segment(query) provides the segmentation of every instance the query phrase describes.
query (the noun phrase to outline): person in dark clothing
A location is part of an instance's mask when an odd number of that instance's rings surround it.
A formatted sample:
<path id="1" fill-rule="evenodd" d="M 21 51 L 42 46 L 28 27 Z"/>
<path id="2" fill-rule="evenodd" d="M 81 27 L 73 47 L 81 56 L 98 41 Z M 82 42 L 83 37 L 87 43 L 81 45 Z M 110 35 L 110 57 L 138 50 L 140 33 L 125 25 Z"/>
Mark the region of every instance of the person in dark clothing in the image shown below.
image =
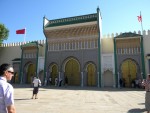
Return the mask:
<path id="1" fill-rule="evenodd" d="M 61 87 L 62 83 L 62 79 L 60 77 L 59 82 L 59 87 Z"/>
<path id="2" fill-rule="evenodd" d="M 65 87 L 68 86 L 68 78 L 69 77 L 65 76 Z"/>
<path id="3" fill-rule="evenodd" d="M 122 87 L 123 83 L 122 79 L 121 78 L 119 79 L 120 89 Z"/>

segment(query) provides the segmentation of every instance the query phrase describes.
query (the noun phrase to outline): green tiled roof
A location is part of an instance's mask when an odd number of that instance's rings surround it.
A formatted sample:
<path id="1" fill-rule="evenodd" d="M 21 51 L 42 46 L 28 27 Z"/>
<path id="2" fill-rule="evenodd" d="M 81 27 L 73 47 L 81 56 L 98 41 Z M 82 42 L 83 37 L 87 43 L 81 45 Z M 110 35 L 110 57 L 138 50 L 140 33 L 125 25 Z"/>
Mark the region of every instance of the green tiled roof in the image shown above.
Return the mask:
<path id="1" fill-rule="evenodd" d="M 67 25 L 81 23 L 88 22 L 97 21 L 97 13 L 93 13 L 95 14 L 84 15 L 72 17 L 66 18 L 57 19 L 53 20 L 49 20 L 48 26 L 47 24 L 45 27 L 45 28 L 50 27 L 58 26 Z"/>
<path id="2" fill-rule="evenodd" d="M 33 42 L 28 43 L 21 46 L 22 47 L 26 47 L 37 46 L 37 41 L 33 41 Z"/>
<path id="3" fill-rule="evenodd" d="M 130 32 L 127 33 L 122 33 L 122 34 L 115 37 L 113 38 L 121 38 L 130 37 L 143 36 L 141 35 Z"/>

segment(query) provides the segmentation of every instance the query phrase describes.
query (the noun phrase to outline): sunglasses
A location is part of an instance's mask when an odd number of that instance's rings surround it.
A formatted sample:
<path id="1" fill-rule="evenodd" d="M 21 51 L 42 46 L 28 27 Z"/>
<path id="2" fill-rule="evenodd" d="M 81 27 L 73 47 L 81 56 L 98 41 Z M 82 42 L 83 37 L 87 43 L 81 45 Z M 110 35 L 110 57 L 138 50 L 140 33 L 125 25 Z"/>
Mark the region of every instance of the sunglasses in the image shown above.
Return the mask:
<path id="1" fill-rule="evenodd" d="M 14 74 L 14 72 L 8 71 L 9 73 Z"/>

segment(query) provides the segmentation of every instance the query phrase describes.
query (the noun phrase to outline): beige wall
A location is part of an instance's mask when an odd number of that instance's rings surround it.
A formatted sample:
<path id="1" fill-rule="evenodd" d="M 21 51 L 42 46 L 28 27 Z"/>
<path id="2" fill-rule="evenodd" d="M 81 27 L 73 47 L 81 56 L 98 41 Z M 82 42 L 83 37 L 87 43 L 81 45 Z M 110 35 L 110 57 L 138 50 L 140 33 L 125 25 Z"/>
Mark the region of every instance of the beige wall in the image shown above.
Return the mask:
<path id="1" fill-rule="evenodd" d="M 21 50 L 20 46 L 13 46 L 11 47 L 0 47 L 0 65 L 4 63 L 8 63 L 12 64 L 12 60 L 16 58 L 21 58 Z"/>
<path id="2" fill-rule="evenodd" d="M 114 53 L 114 47 L 113 38 L 102 38 L 101 41 L 101 50 L 102 54 L 113 53 Z"/>
<path id="3" fill-rule="evenodd" d="M 45 47 L 44 43 L 42 47 L 41 45 L 39 48 L 39 56 L 41 57 L 45 56 Z"/>
<path id="4" fill-rule="evenodd" d="M 150 37 L 146 36 L 143 38 L 144 46 L 144 52 L 145 56 L 144 54 L 145 58 L 145 64 L 146 74 L 150 73 L 149 72 L 148 66 L 149 68 L 148 63 L 148 58 L 146 57 L 148 53 L 149 55 L 150 53 Z"/>

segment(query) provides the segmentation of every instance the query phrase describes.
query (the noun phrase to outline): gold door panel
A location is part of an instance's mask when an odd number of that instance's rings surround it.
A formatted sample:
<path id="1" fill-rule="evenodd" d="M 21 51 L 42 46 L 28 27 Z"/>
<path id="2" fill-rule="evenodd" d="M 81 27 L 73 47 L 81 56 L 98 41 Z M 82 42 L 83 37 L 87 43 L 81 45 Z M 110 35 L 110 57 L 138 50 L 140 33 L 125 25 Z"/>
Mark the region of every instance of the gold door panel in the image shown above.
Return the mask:
<path id="1" fill-rule="evenodd" d="M 52 85 L 56 84 L 55 83 L 55 78 L 58 77 L 58 69 L 56 65 L 53 65 L 52 68 L 51 76 L 52 80 Z"/>
<path id="2" fill-rule="evenodd" d="M 93 64 L 89 64 L 87 68 L 88 75 L 87 76 L 87 85 L 90 86 L 95 86 L 96 85 L 96 81 L 95 78 L 96 80 L 95 75 L 95 66 Z"/>
<path id="3" fill-rule="evenodd" d="M 68 85 L 80 85 L 80 75 L 79 68 L 79 64 L 76 60 L 72 59 L 70 60 L 66 63 L 65 70 L 65 76 L 69 77 L 68 78 Z"/>
<path id="4" fill-rule="evenodd" d="M 37 76 L 35 74 L 35 64 L 29 64 L 27 72 L 27 83 L 31 83 L 32 81 L 33 76 Z"/>
<path id="5" fill-rule="evenodd" d="M 137 70 L 137 66 L 136 66 L 135 62 L 130 59 L 126 60 L 125 60 L 122 65 L 121 68 L 122 72 L 122 76 L 125 81 L 125 86 L 127 87 L 131 87 L 131 83 L 133 79 L 134 80 L 136 77 Z"/>

